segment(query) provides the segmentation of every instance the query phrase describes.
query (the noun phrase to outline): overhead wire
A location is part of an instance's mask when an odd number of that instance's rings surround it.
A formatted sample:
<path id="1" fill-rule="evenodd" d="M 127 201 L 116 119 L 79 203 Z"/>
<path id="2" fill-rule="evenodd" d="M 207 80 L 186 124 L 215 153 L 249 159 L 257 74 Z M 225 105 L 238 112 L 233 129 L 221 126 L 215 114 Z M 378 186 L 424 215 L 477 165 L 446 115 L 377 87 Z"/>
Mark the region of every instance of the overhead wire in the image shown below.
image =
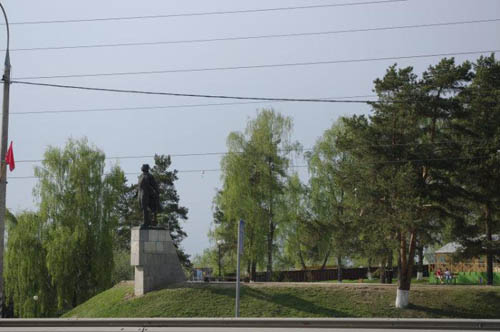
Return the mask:
<path id="1" fill-rule="evenodd" d="M 500 18 L 475 20 L 422 24 L 366 28 L 350 29 L 326 31 L 306 32 L 279 34 L 258 35 L 248 36 L 225 37 L 200 39 L 176 40 L 164 41 L 142 42 L 116 43 L 61 46 L 36 47 L 26 48 L 18 48 L 10 49 L 11 52 L 37 51 L 58 50 L 85 49 L 96 48 L 130 47 L 139 46 L 147 46 L 177 44 L 206 43 L 229 41 L 251 40 L 264 39 L 287 38 L 314 36 L 319 36 L 339 34 L 365 32 L 386 31 L 402 29 L 411 29 L 460 25 L 499 22 Z"/>
<path id="2" fill-rule="evenodd" d="M 482 141 L 467 141 L 463 142 L 457 141 L 441 141 L 439 142 L 429 142 L 407 143 L 385 144 L 375 144 L 359 145 L 356 147 L 396 147 L 407 146 L 442 145 L 446 145 L 457 144 L 461 146 L 471 146 L 475 149 L 491 148 L 489 147 L 485 147 L 481 144 L 477 143 L 485 143 Z M 188 153 L 183 153 L 165 154 L 171 157 L 185 157 L 208 156 L 213 156 L 226 155 L 232 153 L 242 153 L 244 152 L 232 151 L 227 151 L 223 152 L 210 152 Z M 125 155 L 123 156 L 119 156 L 105 157 L 106 160 L 133 159 L 155 158 L 155 155 Z M 25 159 L 21 160 L 16 160 L 16 163 L 35 163 L 42 162 L 44 159 Z M 315 149 L 310 147 L 308 148 L 301 148 L 300 151 L 311 151 Z M 286 151 L 281 149 L 277 152 L 284 152 Z M 298 152 L 293 150 L 288 152 Z"/>
<path id="3" fill-rule="evenodd" d="M 336 64 L 351 63 L 357 63 L 379 61 L 412 59 L 438 57 L 444 57 L 462 55 L 470 55 L 490 53 L 495 53 L 500 51 L 499 49 L 493 49 L 491 50 L 469 51 L 461 52 L 439 53 L 401 56 L 380 57 L 356 59 L 350 59 L 303 62 L 253 65 L 216 67 L 173 69 L 149 71 L 123 72 L 94 73 L 84 74 L 52 75 L 42 76 L 34 76 L 14 77 L 11 83 L 30 84 L 28 83 L 19 81 L 26 80 L 54 79 L 56 78 L 78 78 L 101 77 L 121 76 L 142 75 L 178 73 L 201 72 L 252 69 L 274 68 L 285 67 L 289 67 Z M 48 83 L 46 86 L 50 86 Z"/>
<path id="4" fill-rule="evenodd" d="M 479 156 L 477 157 L 451 158 L 432 158 L 416 159 L 396 160 L 392 160 L 376 162 L 367 162 L 370 164 L 386 164 L 409 163 L 431 161 L 462 161 L 471 160 L 486 159 L 490 156 Z M 186 170 L 174 170 L 178 173 L 191 173 L 214 172 L 218 172 L 223 170 L 221 169 L 190 169 Z M 33 179 L 38 178 L 35 176 L 12 176 L 7 179 Z M 291 165 L 290 168 L 305 168 L 310 167 L 307 165 Z M 125 175 L 129 175 L 140 174 L 139 172 L 126 172 Z"/>
<path id="5" fill-rule="evenodd" d="M 247 100 L 264 101 L 295 102 L 307 102 L 330 103 L 361 103 L 366 104 L 374 101 L 366 100 L 331 99 L 305 98 L 289 98 L 267 97 L 256 97 L 238 96 L 218 95 L 196 94 L 165 92 L 160 92 L 140 90 L 114 89 L 110 88 L 103 88 L 80 86 L 59 84 L 43 83 L 29 82 L 13 80 L 9 83 L 49 87 L 71 89 L 95 91 L 105 92 L 124 93 L 135 94 L 156 95 L 182 97 L 211 98 L 222 99 Z"/>
<path id="6" fill-rule="evenodd" d="M 101 112 L 126 111 L 145 110 L 159 110 L 166 109 L 189 108 L 209 107 L 216 106 L 223 106 L 246 105 L 259 104 L 266 103 L 266 101 L 251 101 L 249 102 L 238 102 L 216 103 L 191 104 L 169 105 L 150 106 L 128 107 L 97 108 L 83 109 L 50 110 L 40 111 L 32 111 L 10 112 L 8 113 L 12 115 L 22 115 L 45 114 L 74 113 Z M 323 99 L 342 99 L 365 98 L 372 98 L 377 96 L 375 95 L 359 95 L 355 96 L 344 96 L 328 98 Z M 271 101 L 274 103 L 285 102 L 283 101 Z"/>
<path id="7" fill-rule="evenodd" d="M 98 22 L 113 21 L 139 20 L 152 19 L 159 19 L 183 17 L 189 17 L 204 16 L 219 15 L 238 14 L 259 13 L 266 12 L 285 11 L 298 10 L 317 9 L 338 7 L 357 6 L 405 2 L 409 0 L 384 0 L 382 1 L 374 1 L 352 2 L 332 4 L 321 4 L 301 6 L 276 7 L 270 8 L 247 9 L 241 10 L 229 10 L 223 11 L 201 12 L 183 13 L 173 14 L 149 15 L 136 16 L 116 17 L 91 18 L 87 19 L 48 20 L 11 22 L 9 25 L 31 25 L 50 24 L 73 23 Z M 1 25 L 6 25 L 2 23 Z"/>
<path id="8" fill-rule="evenodd" d="M 168 156 L 173 157 L 184 157 L 205 156 L 211 156 L 226 155 L 230 153 L 243 153 L 241 152 L 205 152 L 203 153 L 187 153 L 171 154 L 167 154 Z M 156 155 L 130 155 L 128 156 L 122 156 L 106 157 L 105 159 L 109 160 L 130 159 L 135 159 L 154 158 Z M 15 163 L 33 163 L 42 162 L 44 159 L 28 159 L 24 160 L 16 160 Z M 300 150 L 304 151 L 308 151 L 313 149 L 311 148 L 308 148 Z"/>

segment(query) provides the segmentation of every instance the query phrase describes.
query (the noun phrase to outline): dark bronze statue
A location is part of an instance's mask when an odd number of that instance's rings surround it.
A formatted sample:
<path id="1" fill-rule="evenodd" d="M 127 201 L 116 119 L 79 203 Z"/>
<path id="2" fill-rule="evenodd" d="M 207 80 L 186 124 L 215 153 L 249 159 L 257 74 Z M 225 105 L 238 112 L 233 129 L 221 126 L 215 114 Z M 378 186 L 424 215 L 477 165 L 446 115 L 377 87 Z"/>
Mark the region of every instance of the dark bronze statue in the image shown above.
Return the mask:
<path id="1" fill-rule="evenodd" d="M 160 209 L 159 193 L 159 189 L 157 184 L 152 174 L 148 173 L 150 168 L 148 164 L 144 164 L 141 168 L 143 173 L 139 176 L 138 187 L 138 194 L 139 204 L 143 212 L 143 223 L 140 227 L 147 228 L 153 226 L 157 226 L 157 214 Z"/>

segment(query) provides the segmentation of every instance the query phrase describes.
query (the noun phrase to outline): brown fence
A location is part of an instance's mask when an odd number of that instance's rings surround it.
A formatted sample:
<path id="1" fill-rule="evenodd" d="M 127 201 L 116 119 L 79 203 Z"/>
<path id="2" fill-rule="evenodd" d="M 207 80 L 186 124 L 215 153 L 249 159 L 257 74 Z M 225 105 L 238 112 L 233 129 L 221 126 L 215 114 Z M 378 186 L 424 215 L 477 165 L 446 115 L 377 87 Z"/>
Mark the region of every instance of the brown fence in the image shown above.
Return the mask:
<path id="1" fill-rule="evenodd" d="M 338 280 L 337 269 L 334 269 L 312 270 L 277 271 L 273 272 L 272 281 L 289 282 L 306 282 L 317 281 Z M 344 268 L 342 271 L 342 279 L 351 280 L 365 279 L 367 276 L 368 268 Z M 266 272 L 257 272 L 255 276 L 255 281 L 266 281 Z M 424 276 L 428 276 L 428 266 L 424 264 Z M 397 266 L 393 269 L 394 277 L 397 277 Z M 379 267 L 371 267 L 370 269 L 373 274 Z M 416 275 L 416 266 L 413 270 L 415 277 Z"/>

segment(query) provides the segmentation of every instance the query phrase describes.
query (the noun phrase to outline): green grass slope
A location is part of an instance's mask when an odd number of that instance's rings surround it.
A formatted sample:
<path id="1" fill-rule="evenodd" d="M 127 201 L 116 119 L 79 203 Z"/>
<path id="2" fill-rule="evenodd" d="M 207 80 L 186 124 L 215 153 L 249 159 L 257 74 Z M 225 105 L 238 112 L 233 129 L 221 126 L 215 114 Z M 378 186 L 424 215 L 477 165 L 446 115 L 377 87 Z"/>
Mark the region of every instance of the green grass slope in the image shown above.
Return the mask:
<path id="1" fill-rule="evenodd" d="M 346 284 L 342 285 L 321 283 L 311 284 L 247 284 L 242 287 L 241 298 L 241 317 L 397 317 L 420 318 L 500 318 L 500 288 L 496 287 L 468 286 L 413 286 L 410 295 L 411 306 L 407 309 L 401 310 L 394 307 L 396 287 L 372 284 Z M 210 284 L 192 284 L 180 285 L 149 293 L 141 297 L 133 297 L 133 283 L 122 283 L 98 295 L 67 313 L 63 317 L 93 318 L 106 317 L 233 317 L 235 294 L 233 285 Z"/>

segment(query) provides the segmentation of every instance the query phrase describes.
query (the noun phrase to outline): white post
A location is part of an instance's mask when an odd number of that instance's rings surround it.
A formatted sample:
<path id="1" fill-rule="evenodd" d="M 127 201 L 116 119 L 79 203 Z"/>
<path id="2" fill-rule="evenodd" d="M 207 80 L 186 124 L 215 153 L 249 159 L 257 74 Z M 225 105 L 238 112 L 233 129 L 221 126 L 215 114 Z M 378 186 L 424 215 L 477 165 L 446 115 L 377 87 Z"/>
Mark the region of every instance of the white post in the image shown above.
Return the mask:
<path id="1" fill-rule="evenodd" d="M 243 249 L 244 235 L 243 237 L 244 231 L 244 224 L 245 224 L 243 220 L 240 220 L 238 230 L 238 238 L 237 259 L 237 264 L 236 285 L 236 294 L 235 313 L 235 317 L 237 318 L 239 317 L 240 299 L 240 259 Z"/>

